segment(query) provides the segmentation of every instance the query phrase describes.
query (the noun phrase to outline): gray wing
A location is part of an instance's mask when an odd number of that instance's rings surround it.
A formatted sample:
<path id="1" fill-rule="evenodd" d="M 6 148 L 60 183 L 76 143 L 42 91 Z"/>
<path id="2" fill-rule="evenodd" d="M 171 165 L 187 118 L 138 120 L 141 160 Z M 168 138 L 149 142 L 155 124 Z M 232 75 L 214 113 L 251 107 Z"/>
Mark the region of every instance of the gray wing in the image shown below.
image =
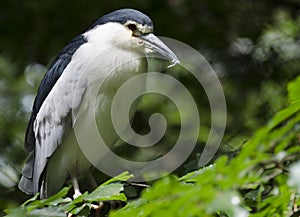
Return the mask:
<path id="1" fill-rule="evenodd" d="M 75 38 L 64 48 L 56 59 L 52 63 L 41 83 L 33 105 L 32 111 L 25 137 L 25 150 L 29 152 L 29 156 L 22 171 L 22 176 L 18 187 L 23 191 L 29 194 L 33 193 L 35 194 L 39 191 L 41 183 L 41 177 L 47 164 L 47 160 L 61 143 L 64 135 L 71 126 L 70 112 L 74 106 L 74 88 L 78 88 L 76 80 L 76 75 L 71 75 L 70 63 L 73 55 L 81 45 L 87 42 L 83 35 L 80 35 Z M 76 91 L 77 105 L 81 100 L 84 91 L 84 87 L 82 86 L 82 90 Z"/>

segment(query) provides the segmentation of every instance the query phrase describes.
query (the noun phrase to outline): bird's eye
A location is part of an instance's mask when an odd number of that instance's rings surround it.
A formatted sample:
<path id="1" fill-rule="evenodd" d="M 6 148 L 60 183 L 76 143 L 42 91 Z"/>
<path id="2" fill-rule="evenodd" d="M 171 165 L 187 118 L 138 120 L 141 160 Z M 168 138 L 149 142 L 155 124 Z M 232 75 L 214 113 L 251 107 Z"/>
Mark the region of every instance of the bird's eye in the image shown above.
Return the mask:
<path id="1" fill-rule="evenodd" d="M 137 26 L 134 24 L 128 24 L 127 27 L 133 32 L 135 32 L 137 30 Z"/>

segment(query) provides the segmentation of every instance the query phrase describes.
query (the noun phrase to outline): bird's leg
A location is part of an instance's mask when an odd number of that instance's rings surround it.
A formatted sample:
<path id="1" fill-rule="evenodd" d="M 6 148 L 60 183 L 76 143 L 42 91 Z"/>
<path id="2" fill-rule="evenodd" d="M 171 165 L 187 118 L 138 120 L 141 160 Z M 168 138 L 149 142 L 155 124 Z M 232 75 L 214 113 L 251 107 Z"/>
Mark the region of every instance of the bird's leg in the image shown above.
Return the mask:
<path id="1" fill-rule="evenodd" d="M 91 171 L 89 170 L 87 173 L 87 178 L 92 188 L 94 189 L 98 187 L 97 182 L 95 180 L 94 176 L 93 176 Z"/>
<path id="2" fill-rule="evenodd" d="M 71 172 L 70 171 L 70 175 L 74 191 L 73 199 L 75 199 L 81 195 L 82 195 L 80 191 L 79 186 L 75 173 Z"/>

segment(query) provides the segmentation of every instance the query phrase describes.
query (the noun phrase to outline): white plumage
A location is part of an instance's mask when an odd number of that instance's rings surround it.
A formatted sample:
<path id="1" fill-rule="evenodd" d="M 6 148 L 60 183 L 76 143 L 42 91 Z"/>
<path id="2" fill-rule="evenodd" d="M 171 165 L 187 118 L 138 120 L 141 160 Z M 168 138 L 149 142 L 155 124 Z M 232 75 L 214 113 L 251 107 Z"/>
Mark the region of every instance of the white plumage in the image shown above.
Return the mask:
<path id="1" fill-rule="evenodd" d="M 130 9 L 123 9 L 104 16 L 97 21 L 91 28 L 63 50 L 51 66 L 41 84 L 33 109 L 26 136 L 25 147 L 31 152 L 30 157 L 23 170 L 23 176 L 19 185 L 21 189 L 27 193 L 41 193 L 41 198 L 46 198 L 59 190 L 70 173 L 72 179 L 76 197 L 79 193 L 76 178 L 80 173 L 88 170 L 91 165 L 82 152 L 77 142 L 74 130 L 74 126 L 86 133 L 90 132 L 85 128 L 93 113 L 97 113 L 96 117 L 99 129 L 106 143 L 111 147 L 119 139 L 113 128 L 111 118 L 111 103 L 116 90 L 129 78 L 140 73 L 146 72 L 147 66 L 145 55 L 150 52 L 158 52 L 172 61 L 177 62 L 176 56 L 157 38 L 151 32 L 153 28 L 151 19 L 140 12 Z M 130 115 L 132 117 L 135 109 L 133 109 Z M 139 84 L 142 89 L 144 84 Z M 87 135 L 87 144 L 89 136 Z"/>

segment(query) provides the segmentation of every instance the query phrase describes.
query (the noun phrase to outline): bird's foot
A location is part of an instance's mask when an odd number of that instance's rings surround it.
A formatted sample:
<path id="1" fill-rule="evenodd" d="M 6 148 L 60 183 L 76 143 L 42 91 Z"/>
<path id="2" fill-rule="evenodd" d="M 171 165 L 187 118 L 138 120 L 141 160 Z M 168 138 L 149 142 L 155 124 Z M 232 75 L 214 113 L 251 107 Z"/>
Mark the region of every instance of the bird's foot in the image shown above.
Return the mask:
<path id="1" fill-rule="evenodd" d="M 80 191 L 79 190 L 75 190 L 75 192 L 73 196 L 73 199 L 75 199 L 82 195 Z"/>
<path id="2" fill-rule="evenodd" d="M 93 204 L 91 204 L 91 208 L 95 210 L 96 211 L 100 210 L 103 206 L 105 204 L 101 201 L 100 200 L 99 205 Z"/>
<path id="3" fill-rule="evenodd" d="M 119 208 L 124 207 L 126 203 L 121 201 L 116 200 L 112 200 L 110 201 L 99 201 L 101 202 L 91 204 L 91 209 L 90 216 L 92 217 L 107 216 L 110 210 L 118 209 Z"/>
<path id="4" fill-rule="evenodd" d="M 91 207 L 89 216 L 92 217 L 96 217 L 107 216 L 110 210 L 121 208 L 125 206 L 126 204 L 125 202 L 116 200 L 112 200 L 110 201 L 101 201 L 97 203 L 95 202 L 91 204 L 90 209 Z M 75 215 L 68 213 L 67 217 L 75 217 Z"/>

